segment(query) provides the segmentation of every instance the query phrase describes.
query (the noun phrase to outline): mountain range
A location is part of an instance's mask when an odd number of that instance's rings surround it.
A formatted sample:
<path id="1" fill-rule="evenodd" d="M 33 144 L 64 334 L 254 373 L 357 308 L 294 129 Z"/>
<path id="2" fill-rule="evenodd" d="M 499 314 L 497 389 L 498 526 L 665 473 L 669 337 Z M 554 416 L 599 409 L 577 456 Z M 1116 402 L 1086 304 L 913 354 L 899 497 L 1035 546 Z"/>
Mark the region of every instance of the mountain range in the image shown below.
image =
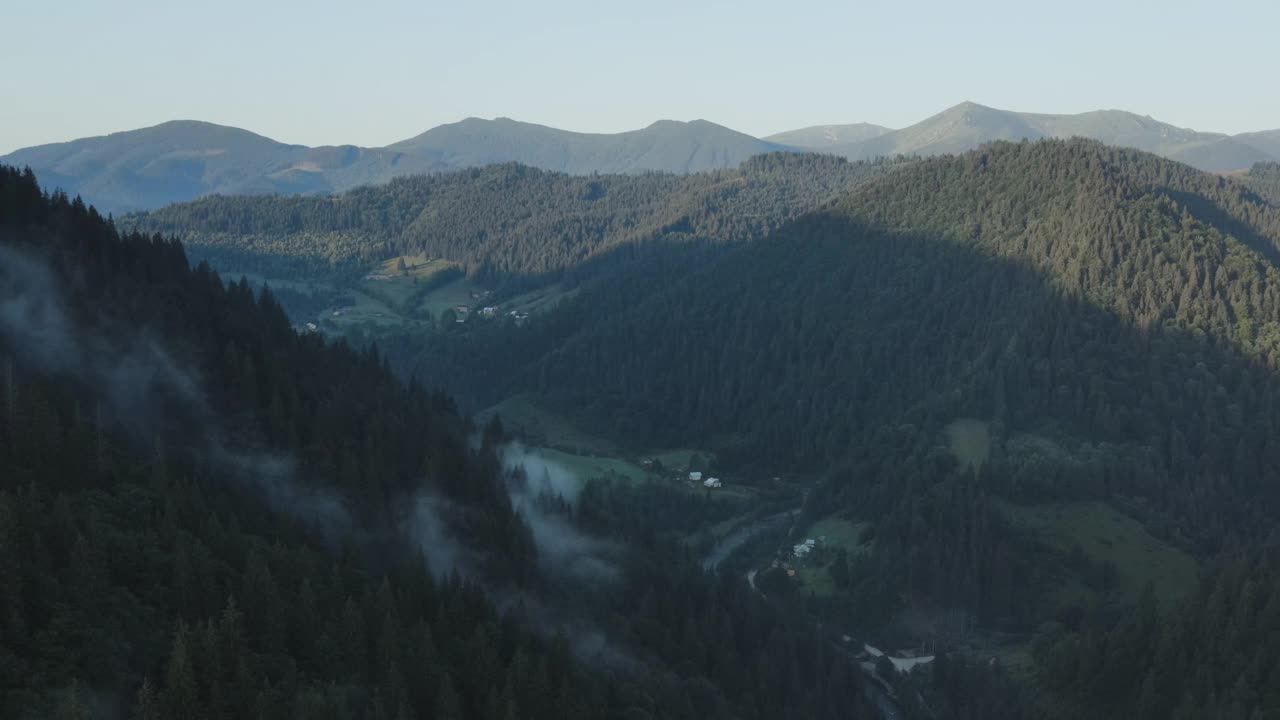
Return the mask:
<path id="1" fill-rule="evenodd" d="M 19 150 L 1 159 L 7 164 L 32 167 L 47 185 L 80 195 L 102 211 L 121 212 L 149 209 L 213 194 L 318 194 L 338 192 L 363 185 L 383 183 L 395 177 L 514 161 L 541 168 L 577 174 L 660 171 L 682 173 L 736 166 L 751 156 L 788 149 L 705 121 L 659 121 L 644 129 L 616 134 L 575 133 L 504 118 L 489 120 L 469 118 L 460 122 L 439 126 L 410 139 L 382 148 L 364 148 L 351 145 L 315 147 L 285 144 L 245 130 L 196 121 L 174 121 L 142 129 Z"/>
<path id="2" fill-rule="evenodd" d="M 1184 129 L 1118 109 L 1063 115 L 1012 112 L 966 102 L 905 128 L 891 129 L 866 123 L 815 126 L 758 138 L 703 120 L 684 122 L 661 120 L 639 130 L 612 134 L 579 133 L 503 118 L 489 120 L 474 118 L 435 127 L 415 137 L 377 149 L 347 145 L 314 147 L 286 144 L 240 129 L 187 120 L 167 122 L 153 127 L 22 149 L 0 158 L 0 162 L 33 168 L 48 188 L 56 187 L 83 197 L 103 211 L 120 212 L 150 209 L 211 194 L 326 194 L 401 176 L 510 161 L 569 174 L 662 172 L 685 173 L 736 166 L 751 156 L 775 151 L 815 151 L 859 159 L 906 154 L 930 155 L 961 152 L 991 141 L 1080 136 L 1148 151 L 1213 172 L 1244 170 L 1257 162 L 1280 160 L 1280 130 L 1230 135 Z"/>
<path id="3" fill-rule="evenodd" d="M 65 687 L 136 687 L 140 717 L 240 717 L 269 702 L 250 678 L 277 676 L 274 718 L 324 716 L 293 708 L 346 705 L 352 718 L 441 717 L 901 718 L 905 720 L 1268 717 L 1280 709 L 1280 575 L 1274 545 L 1280 514 L 1280 419 L 1280 163 L 1228 177 L 1097 140 L 994 142 L 960 155 L 851 162 L 827 153 L 772 153 L 714 173 L 574 175 L 507 163 L 410 178 L 331 196 L 212 197 L 122 219 L 126 235 L 64 195 L 42 196 L 31 172 L 0 172 L 0 245 L 40 260 L 0 262 L 10 337 L 0 336 L 0 572 L 0 629 L 17 640 L 0 673 L 9 687 L 52 667 L 30 692 L 0 706 L 2 716 L 51 718 Z M 625 665 L 574 663 L 579 630 L 545 641 L 454 581 L 433 585 L 417 556 L 344 560 L 271 513 L 293 512 L 292 485 L 345 509 L 353 528 L 387 528 L 426 491 L 460 525 L 420 521 L 468 543 L 458 550 L 494 588 L 527 587 L 534 598 L 596 626 Z M 532 418 L 546 448 L 587 463 L 586 442 L 623 467 L 659 467 L 631 478 L 603 469 L 571 500 L 514 506 L 535 474 L 502 475 L 498 445 Z M 864 639 L 882 647 L 929 646 L 933 665 L 914 674 L 848 663 Z M 338 284 L 360 297 L 315 303 L 308 332 L 290 333 L 285 300 Z M 953 121 L 1015 133 L 1067 125 L 964 108 Z M 545 305 L 524 316 L 458 321 L 457 304 L 484 300 L 505 311 L 546 290 Z M 876 672 L 903 707 L 859 707 L 858 672 Z M 97 389 L 135 374 L 158 391 L 149 403 Z M 684 483 L 694 464 L 728 480 L 729 493 Z M 224 287 L 219 273 L 279 271 L 256 296 L 248 278 Z M 744 535 L 709 580 L 697 559 Z M 135 423 L 115 444 L 89 417 Z M 98 616 L 105 631 L 82 639 L 59 630 Z M 74 357 L 41 352 L 65 325 Z M 453 268 L 447 288 L 407 263 Z M 482 433 L 455 410 L 490 407 Z M 570 586 L 575 571 L 598 560 L 608 566 Z M 793 552 L 794 537 L 813 537 L 816 550 Z M 214 257 L 188 269 L 185 250 Z M 282 264 L 234 265 L 258 254 Z M 55 322 L 64 303 L 78 323 Z"/>
<path id="4" fill-rule="evenodd" d="M 729 170 L 686 176 L 574 176 L 507 165 L 406 179 L 333 197 L 215 197 L 128 219 L 147 235 L 175 235 L 222 270 L 272 271 L 248 256 L 316 257 L 339 269 L 355 258 L 351 288 L 382 293 L 390 304 L 345 327 L 313 313 L 320 328 L 365 345 L 374 339 L 391 367 L 455 398 L 578 458 L 590 443 L 609 456 L 649 457 L 650 448 L 699 447 L 715 458 L 707 468 L 751 494 L 762 518 L 787 507 L 768 499 L 772 484 L 804 477 L 804 502 L 776 537 L 734 552 L 726 579 L 751 574 L 757 593 L 838 626 L 881 631 L 897 618 L 929 617 L 900 636 L 942 647 L 974 647 L 990 682 L 937 685 L 951 660 L 899 682 L 923 684 L 927 705 L 883 718 L 1138 718 L 1264 717 L 1280 708 L 1280 645 L 1260 628 L 1280 622 L 1280 564 L 1263 553 L 1277 533 L 1280 402 L 1280 243 L 1279 164 L 1224 178 L 1145 152 L 1089 140 L 994 142 L 969 153 L 887 162 L 848 162 L 828 155 L 775 153 Z M 423 308 L 429 280 L 364 276 L 369 266 L 425 256 L 463 268 L 469 276 L 430 321 L 388 322 L 395 308 Z M 547 300 L 525 318 L 458 322 L 452 306 L 482 296 L 506 311 L 527 302 L 543 281 Z M 1118 120 L 1104 117 L 1004 119 L 1009 133 Z M 275 276 L 295 286 L 329 281 L 290 266 Z M 825 547 L 802 561 L 790 550 L 795 537 L 812 537 Z M 1000 689 L 1000 679 L 1022 684 L 1023 710 Z M 967 107 L 970 128 L 1001 116 Z M 619 517 L 646 512 L 639 491 Z M 1169 135 L 1167 147 L 1198 142 Z M 1001 670 L 1016 655 L 1017 672 Z"/>
<path id="5" fill-rule="evenodd" d="M 837 154 L 856 159 L 903 154 L 924 156 L 967 151 L 987 142 L 1002 140 L 1084 137 L 1101 141 L 1109 145 L 1136 148 L 1188 164 L 1206 171 L 1219 172 L 1248 169 L 1253 163 L 1280 159 L 1280 130 L 1235 135 L 1189 130 L 1121 110 L 1104 110 L 1075 114 L 1045 114 L 1005 111 L 969 102 L 964 102 L 907 128 L 877 133 L 865 126 L 835 126 L 802 130 L 771 136 L 766 139 Z M 842 135 L 849 138 L 833 142 L 828 139 Z M 817 134 L 814 130 L 834 131 L 828 134 Z"/>

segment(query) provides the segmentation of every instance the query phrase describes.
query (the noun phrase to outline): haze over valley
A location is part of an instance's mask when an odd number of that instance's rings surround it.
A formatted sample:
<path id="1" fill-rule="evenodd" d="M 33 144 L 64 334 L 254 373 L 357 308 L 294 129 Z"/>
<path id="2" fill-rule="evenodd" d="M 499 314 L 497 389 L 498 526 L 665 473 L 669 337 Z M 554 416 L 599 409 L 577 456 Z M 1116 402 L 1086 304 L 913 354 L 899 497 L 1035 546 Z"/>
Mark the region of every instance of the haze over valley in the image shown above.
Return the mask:
<path id="1" fill-rule="evenodd" d="M 819 152 L 857 160 L 965 152 L 991 141 L 1081 137 L 1144 150 L 1212 172 L 1246 171 L 1258 162 L 1280 162 L 1280 129 L 1230 135 L 1181 129 L 1148 117 L 1120 110 L 1058 115 L 1003 111 L 966 101 L 903 129 L 891 129 L 865 123 L 807 127 L 758 139 L 706 120 L 686 122 L 661 120 L 636 131 L 612 134 L 574 132 L 508 119 L 468 118 L 377 149 L 349 145 L 312 148 L 282 143 L 241 129 L 185 120 L 108 135 L 17 150 L 1 158 L 0 162 L 34 168 L 47 185 L 80 195 L 100 209 L 117 213 L 149 209 L 213 194 L 329 194 L 409 175 L 510 162 L 572 174 L 666 172 L 679 174 L 735 167 L 752 156 L 770 152 Z"/>
<path id="2" fill-rule="evenodd" d="M 0 718 L 19 720 L 1201 720 L 1280 718 L 1280 129 L 1280 106 L 1266 88 L 1277 9 L 1241 0 L 1149 10 L 1091 0 L 1054 8 L 995 0 L 971 4 L 770 6 L 763 3 L 538 4 L 260 3 L 16 6 L 6 42 L 0 133 L 0 163 Z"/>

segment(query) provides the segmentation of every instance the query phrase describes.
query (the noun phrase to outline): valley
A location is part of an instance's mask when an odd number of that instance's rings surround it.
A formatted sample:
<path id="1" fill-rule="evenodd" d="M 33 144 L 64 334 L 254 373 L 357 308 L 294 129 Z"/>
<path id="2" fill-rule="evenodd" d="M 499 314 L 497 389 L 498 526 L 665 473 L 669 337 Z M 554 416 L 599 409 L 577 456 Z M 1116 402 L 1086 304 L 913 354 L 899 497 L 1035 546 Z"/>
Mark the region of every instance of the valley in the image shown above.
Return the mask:
<path id="1" fill-rule="evenodd" d="M 1268 91 L 1280 4 L 1243 0 L 1153 7 L 1115 2 L 725 3 L 120 2 L 23 4 L 6 13 L 0 143 L 0 720 L 1280 720 L 1280 95 Z"/>
<path id="2" fill-rule="evenodd" d="M 1280 207 L 1271 203 L 1267 168 L 1227 180 L 1145 154 L 1081 140 L 998 144 L 956 157 L 851 163 L 818 155 L 769 154 L 732 169 L 685 176 L 570 176 L 509 165 L 408 179 L 332 197 L 216 197 L 121 219 L 126 228 L 180 235 L 196 269 L 230 296 L 285 317 L 291 342 L 355 354 L 367 378 L 392 373 L 455 428 L 424 464 L 438 484 L 428 493 L 385 486 L 374 469 L 342 457 L 322 462 L 286 410 L 300 393 L 344 393 L 344 385 L 292 385 L 253 401 L 269 439 L 308 459 L 307 472 L 340 477 L 371 528 L 385 527 L 409 508 L 433 534 L 421 546 L 433 562 L 477 578 L 498 596 L 514 591 L 544 614 L 593 624 L 655 671 L 703 653 L 645 619 L 664 612 L 719 638 L 717 653 L 766 652 L 749 623 L 727 629 L 673 600 L 671 586 L 802 641 L 832 675 L 848 673 L 858 700 L 803 694 L 805 703 L 853 703 L 878 717 L 927 718 L 971 704 L 1006 704 L 1025 717 L 1067 717 L 1075 706 L 1112 707 L 1119 718 L 1141 698 L 1100 701 L 1107 681 L 1082 669 L 1116 631 L 1132 648 L 1161 641 L 1153 620 L 1227 613 L 1199 601 L 1214 583 L 1236 583 L 1238 564 L 1266 562 L 1231 549 L 1267 538 L 1278 498 L 1263 478 L 1276 461 L 1267 409 L 1280 395 L 1278 367 Z M 388 419 L 361 442 L 377 445 L 416 425 Z M 244 381 L 247 349 L 222 358 L 249 393 L 264 380 Z M 464 461 L 498 485 L 457 483 L 451 468 Z M 769 690 L 782 706 L 801 697 L 789 680 Z M 1164 670 L 1150 659 L 1125 668 L 1154 678 Z M 400 417 L 386 392 L 362 400 Z M 713 666 L 720 688 L 738 681 L 722 664 Z M 1212 704 L 1207 694 L 1178 702 Z"/>

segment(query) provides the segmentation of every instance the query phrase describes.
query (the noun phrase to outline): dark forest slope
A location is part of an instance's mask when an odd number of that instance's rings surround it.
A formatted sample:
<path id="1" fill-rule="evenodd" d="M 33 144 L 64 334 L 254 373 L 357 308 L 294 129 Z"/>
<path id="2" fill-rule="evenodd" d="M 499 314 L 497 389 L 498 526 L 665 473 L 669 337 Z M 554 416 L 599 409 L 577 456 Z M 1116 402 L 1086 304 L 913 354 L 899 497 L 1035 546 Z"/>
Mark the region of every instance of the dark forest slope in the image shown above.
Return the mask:
<path id="1" fill-rule="evenodd" d="M 588 586 L 552 563 L 577 534 L 567 519 L 538 521 L 558 528 L 558 551 L 513 506 L 511 486 L 521 477 L 500 472 L 492 445 L 501 435 L 489 427 L 480 448 L 468 449 L 471 430 L 445 397 L 400 384 L 375 354 L 295 334 L 269 293 L 256 297 L 243 282 L 226 288 L 208 267 L 189 268 L 181 244 L 155 237 L 121 233 L 78 200 L 42 195 L 33 175 L 0 169 L 0 679 L 0 716 L 19 718 L 429 718 L 866 717 L 855 668 L 804 621 L 777 611 L 736 585 L 709 580 L 681 548 L 656 542 L 640 518 L 628 522 L 646 542 L 619 534 L 616 546 L 638 548 L 592 559 L 613 564 L 611 572 Z"/>
<path id="2" fill-rule="evenodd" d="M 1229 538 L 1269 533 L 1280 490 L 1269 480 L 1280 467 L 1280 447 L 1273 443 L 1280 342 L 1280 273 L 1266 257 L 1275 252 L 1279 215 L 1235 183 L 1141 153 L 1109 149 L 1092 142 L 1053 142 L 999 145 L 958 157 L 932 160 L 866 185 L 836 207 L 798 221 L 659 292 L 649 283 L 611 282 L 519 333 L 494 338 L 508 350 L 486 347 L 473 367 L 510 382 L 483 387 L 490 394 L 533 389 L 643 447 L 720 437 L 723 451 L 756 460 L 820 469 L 864 453 L 874 457 L 904 422 L 917 429 L 900 441 L 927 452 L 949 421 L 974 416 L 992 422 L 994 458 L 988 474 L 1008 494 L 1059 498 L 1126 497 L 1178 520 L 1181 533 L 1200 548 L 1218 547 Z M 1046 437 L 1068 449 L 1079 464 L 1045 469 L 1028 437 Z M 463 386 L 467 364 L 443 350 L 424 361 L 426 371 L 447 373 Z M 527 369 L 493 367 L 508 358 L 539 357 Z M 885 469 L 907 458 L 891 452 L 879 458 Z"/>
<path id="3" fill-rule="evenodd" d="M 595 317 L 541 369 L 543 390 L 564 393 L 587 406 L 616 407 L 619 423 L 633 417 L 642 436 L 648 424 L 677 433 L 705 432 L 715 424 L 794 458 L 825 462 L 839 458 L 842 443 L 822 439 L 847 437 L 846 415 L 906 409 L 935 393 L 948 394 L 967 377 L 984 378 L 1010 342 L 1029 343 L 1041 354 L 1058 324 L 1071 334 L 1078 313 L 1115 327 L 1116 341 L 1135 342 L 1145 334 L 1180 343 L 1198 331 L 1212 351 L 1240 354 L 1248 366 L 1273 367 L 1277 358 L 1272 264 L 1280 228 L 1280 215 L 1238 184 L 1146 155 L 1085 142 L 1000 145 L 975 153 L 927 162 L 869 183 L 835 208 L 801 220 L 666 290 L 653 293 L 622 317 L 609 313 L 606 296 L 582 299 Z M 749 377 L 773 377 L 773 386 L 749 394 L 738 390 Z M 922 375 L 904 386 L 883 381 L 906 373 Z M 919 354 L 925 359 L 917 371 L 901 361 Z M 1039 405 L 1056 391 L 1057 383 L 1040 391 Z M 988 408 L 994 398 L 980 394 L 970 400 Z M 623 337 L 649 337 L 641 347 Z M 765 429 L 777 424 L 791 428 L 783 433 Z M 647 380 L 664 377 L 661 388 Z"/>
<path id="4" fill-rule="evenodd" d="M 181 233 L 195 252 L 239 269 L 274 264 L 291 257 L 313 266 L 346 265 L 401 254 L 424 253 L 456 262 L 472 274 L 498 279 L 552 278 L 621 246 L 657 239 L 699 239 L 722 245 L 753 239 L 897 166 L 889 162 L 855 163 L 820 155 L 772 154 L 751 159 L 736 169 L 682 176 L 666 174 L 574 176 L 515 165 L 501 165 L 437 175 L 399 179 L 385 186 L 361 188 L 335 197 L 212 197 L 127 219 L 144 230 Z"/>
<path id="5" fill-rule="evenodd" d="M 908 609 L 945 625 L 968 613 L 984 626 L 1035 634 L 1035 672 L 1049 716 L 1191 717 L 1280 707 L 1270 687 L 1280 646 L 1223 624 L 1234 612 L 1275 622 L 1275 558 L 1237 550 L 1270 544 L 1280 531 L 1280 443 L 1280 271 L 1273 262 L 1280 239 L 1280 212 L 1242 184 L 1146 154 L 1082 140 L 993 145 L 965 155 L 928 160 L 862 186 L 832 207 L 807 216 L 665 287 L 637 267 L 635 282 L 616 277 L 524 328 L 449 336 L 419 366 L 429 376 L 447 375 L 485 401 L 525 390 L 643 447 L 717 443 L 722 462 L 785 472 L 808 469 L 828 477 L 808 498 L 808 518 L 836 513 L 872 527 L 871 555 L 850 562 L 851 590 L 827 611 L 855 619 Z M 1045 544 L 1013 520 L 1041 508 L 1117 508 L 1159 543 L 1207 563 L 1228 556 L 1200 585 L 1139 603 L 1111 560 L 1136 548 L 1119 546 L 1096 558 Z M 976 472 L 949 453 L 945 428 L 962 417 L 980 419 L 991 432 L 989 454 Z M 1218 631 L 1234 633 L 1246 655 L 1189 651 Z M 1237 606 L 1228 599 L 1241 587 L 1247 567 L 1263 573 Z M 1196 677 L 1195 683 L 1174 693 L 1170 673 Z M 471 371 L 491 379 L 482 387 L 465 379 Z"/>

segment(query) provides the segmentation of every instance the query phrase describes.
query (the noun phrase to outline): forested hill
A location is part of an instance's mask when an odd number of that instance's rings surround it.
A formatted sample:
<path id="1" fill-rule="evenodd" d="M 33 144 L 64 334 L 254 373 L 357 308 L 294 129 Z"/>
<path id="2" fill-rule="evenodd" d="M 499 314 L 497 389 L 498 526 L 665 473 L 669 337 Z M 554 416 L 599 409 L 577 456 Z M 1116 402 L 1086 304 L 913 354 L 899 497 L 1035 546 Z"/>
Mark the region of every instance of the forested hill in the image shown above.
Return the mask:
<path id="1" fill-rule="evenodd" d="M 1141 398 L 1122 372 L 1151 375 L 1133 366 L 1146 351 L 1110 363 L 1088 355 L 1054 362 L 1064 338 L 1087 335 L 1082 321 L 1117 334 L 1082 345 L 1092 353 L 1123 354 L 1115 343 L 1205 343 L 1197 353 L 1228 353 L 1233 373 L 1251 373 L 1279 362 L 1272 263 L 1280 229 L 1280 213 L 1237 183 L 1142 153 L 1109 149 L 1096 143 L 1048 141 L 1034 144 L 997 144 L 975 153 L 926 161 L 866 184 L 831 210 L 808 216 L 663 291 L 639 288 L 647 297 L 622 297 L 617 286 L 575 299 L 554 327 L 574 329 L 529 377 L 541 377 L 537 388 L 614 418 L 621 437 L 711 433 L 715 427 L 741 435 L 745 448 L 818 466 L 841 458 L 850 433 L 869 432 L 868 421 L 941 401 L 953 412 L 994 413 L 992 379 L 1015 371 L 997 367 L 1013 355 L 1030 356 L 1015 374 L 1033 373 L 1037 384 L 1011 383 L 1026 395 L 1023 422 L 1041 421 L 1044 411 L 1060 412 L 1058 393 L 1081 394 L 1074 418 L 1088 425 L 1103 419 L 1083 411 L 1113 390 L 1127 394 L 1104 403 L 1125 430 L 1138 430 L 1129 405 Z M 1167 444 L 1170 429 L 1148 416 L 1135 437 Z M 740 392 L 752 377 L 774 377 L 767 390 Z M 1184 402 L 1181 379 L 1155 396 Z M 577 311 L 582 327 L 566 319 Z"/>
<path id="2" fill-rule="evenodd" d="M 480 352 L 474 366 L 512 381 L 489 392 L 537 391 L 638 443 L 656 445 L 716 437 L 744 458 L 819 469 L 867 454 L 879 463 L 904 464 L 913 452 L 880 450 L 904 423 L 916 430 L 900 441 L 927 453 L 947 423 L 966 416 L 991 422 L 993 462 L 983 474 L 1012 494 L 1087 497 L 1118 492 L 1178 520 L 1180 529 L 1206 548 L 1272 529 L 1280 490 L 1270 479 L 1280 468 L 1280 447 L 1272 440 L 1280 391 L 1280 272 L 1266 259 L 1280 237 L 1280 211 L 1260 203 L 1238 184 L 1145 154 L 1084 142 L 1047 141 L 1033 144 L 997 144 L 966 155 L 929 160 L 865 185 L 832 209 L 808 216 L 661 291 L 619 283 L 579 295 L 555 317 L 499 342 L 530 344 Z M 494 369 L 503 357 L 527 359 L 545 353 L 523 371 Z M 1046 446 L 1064 454 L 1061 468 L 1044 467 Z M 472 366 L 440 354 L 441 373 Z M 561 335 L 548 341 L 538 328 Z"/>
<path id="3" fill-rule="evenodd" d="M 1270 163 L 1258 163 L 1253 166 L 1248 173 L 1243 176 L 1242 181 L 1249 187 L 1274 206 L 1280 207 L 1280 163 L 1274 162 Z"/>
<path id="4" fill-rule="evenodd" d="M 801 618 L 777 611 L 736 585 L 709 580 L 681 547 L 658 542 L 641 516 L 611 523 L 604 509 L 579 506 L 633 552 L 572 559 L 609 570 L 587 585 L 555 565 L 567 547 L 614 547 L 579 534 L 568 517 L 541 514 L 537 531 L 513 507 L 512 488 L 523 476 L 500 471 L 493 444 L 502 440 L 500 427 L 488 426 L 469 450 L 471 430 L 446 397 L 399 384 L 375 353 L 292 332 L 275 300 L 240 283 L 226 287 L 208 266 L 189 267 L 181 244 L 155 236 L 121 233 L 78 199 L 42 194 L 32 173 L 0 168 L 0 692 L 0 717 L 20 719 L 304 718 L 494 720 L 505 718 L 867 718 L 856 668 Z M 547 526 L 555 528 L 555 545 L 541 542 Z"/>
<path id="5" fill-rule="evenodd" d="M 125 219 L 142 230 L 180 233 L 197 254 L 231 263 L 238 269 L 278 264 L 288 257 L 319 266 L 342 266 L 403 254 L 425 253 L 457 262 L 473 275 L 503 277 L 553 276 L 619 247 L 645 240 L 696 238 L 722 244 L 752 239 L 902 164 L 886 161 L 854 163 L 828 156 L 779 153 L 752 158 L 735 169 L 680 176 L 668 174 L 574 176 L 510 164 L 441 174 L 398 179 L 384 186 L 360 188 L 334 197 L 210 197 Z"/>
<path id="6" fill-rule="evenodd" d="M 1280 645 L 1244 631 L 1240 654 L 1194 650 L 1233 617 L 1276 618 L 1274 558 L 1249 552 L 1195 589 L 1148 566 L 1149 548 L 1202 562 L 1274 541 L 1280 515 L 1280 271 L 1272 261 L 1280 236 L 1280 212 L 1241 184 L 1149 155 L 1077 140 L 994 145 L 959 156 L 929 159 L 866 184 L 830 208 L 806 216 L 660 290 L 650 281 L 587 288 L 558 311 L 517 330 L 456 333 L 421 359 L 424 375 L 448 374 L 487 400 L 525 391 L 643 448 L 711 442 L 724 464 L 764 472 L 816 471 L 827 478 L 808 498 L 806 517 L 836 516 L 869 525 L 870 558 L 859 558 L 849 595 L 830 609 L 855 619 L 880 610 L 952 619 L 963 609 L 981 625 L 1034 635 L 1035 672 L 1052 717 L 1214 717 L 1233 708 L 1279 709 L 1272 686 Z M 1090 523 L 1089 513 L 1120 513 L 1140 534 L 1125 540 Z M 1265 572 L 1238 605 L 1231 602 L 1249 568 Z M 956 428 L 982 427 L 981 440 L 955 440 Z M 1049 541 L 1037 529 L 1042 517 L 1060 518 Z M 1157 583 L 1159 601 L 1137 602 L 1146 582 Z M 484 385 L 465 380 L 470 372 L 483 373 Z"/>
<path id="7" fill-rule="evenodd" d="M 517 625 L 509 625 L 509 647 L 483 659 L 486 679 L 469 678 L 462 665 L 466 640 L 499 631 L 501 619 L 476 586 L 434 582 L 422 552 L 399 542 L 408 499 L 422 493 L 472 509 L 454 520 L 490 562 L 484 571 L 517 580 L 532 573 L 533 543 L 492 471 L 464 450 L 465 425 L 444 398 L 401 386 L 373 356 L 294 334 L 269 295 L 257 297 L 243 284 L 225 288 L 208 267 L 189 268 L 179 243 L 117 232 L 95 212 L 65 196 L 43 197 L 33 176 L 0 167 L 0 484 L 0 715 L 13 718 L 176 717 L 334 717 L 472 716 L 493 692 L 494 678 L 524 671 L 518 663 L 547 663 L 547 681 L 559 689 L 576 686 L 570 661 Z M 568 701 L 534 697 L 510 685 L 507 701 L 524 710 L 562 717 Z M 382 545 L 384 562 L 373 565 L 364 557 Z"/>

